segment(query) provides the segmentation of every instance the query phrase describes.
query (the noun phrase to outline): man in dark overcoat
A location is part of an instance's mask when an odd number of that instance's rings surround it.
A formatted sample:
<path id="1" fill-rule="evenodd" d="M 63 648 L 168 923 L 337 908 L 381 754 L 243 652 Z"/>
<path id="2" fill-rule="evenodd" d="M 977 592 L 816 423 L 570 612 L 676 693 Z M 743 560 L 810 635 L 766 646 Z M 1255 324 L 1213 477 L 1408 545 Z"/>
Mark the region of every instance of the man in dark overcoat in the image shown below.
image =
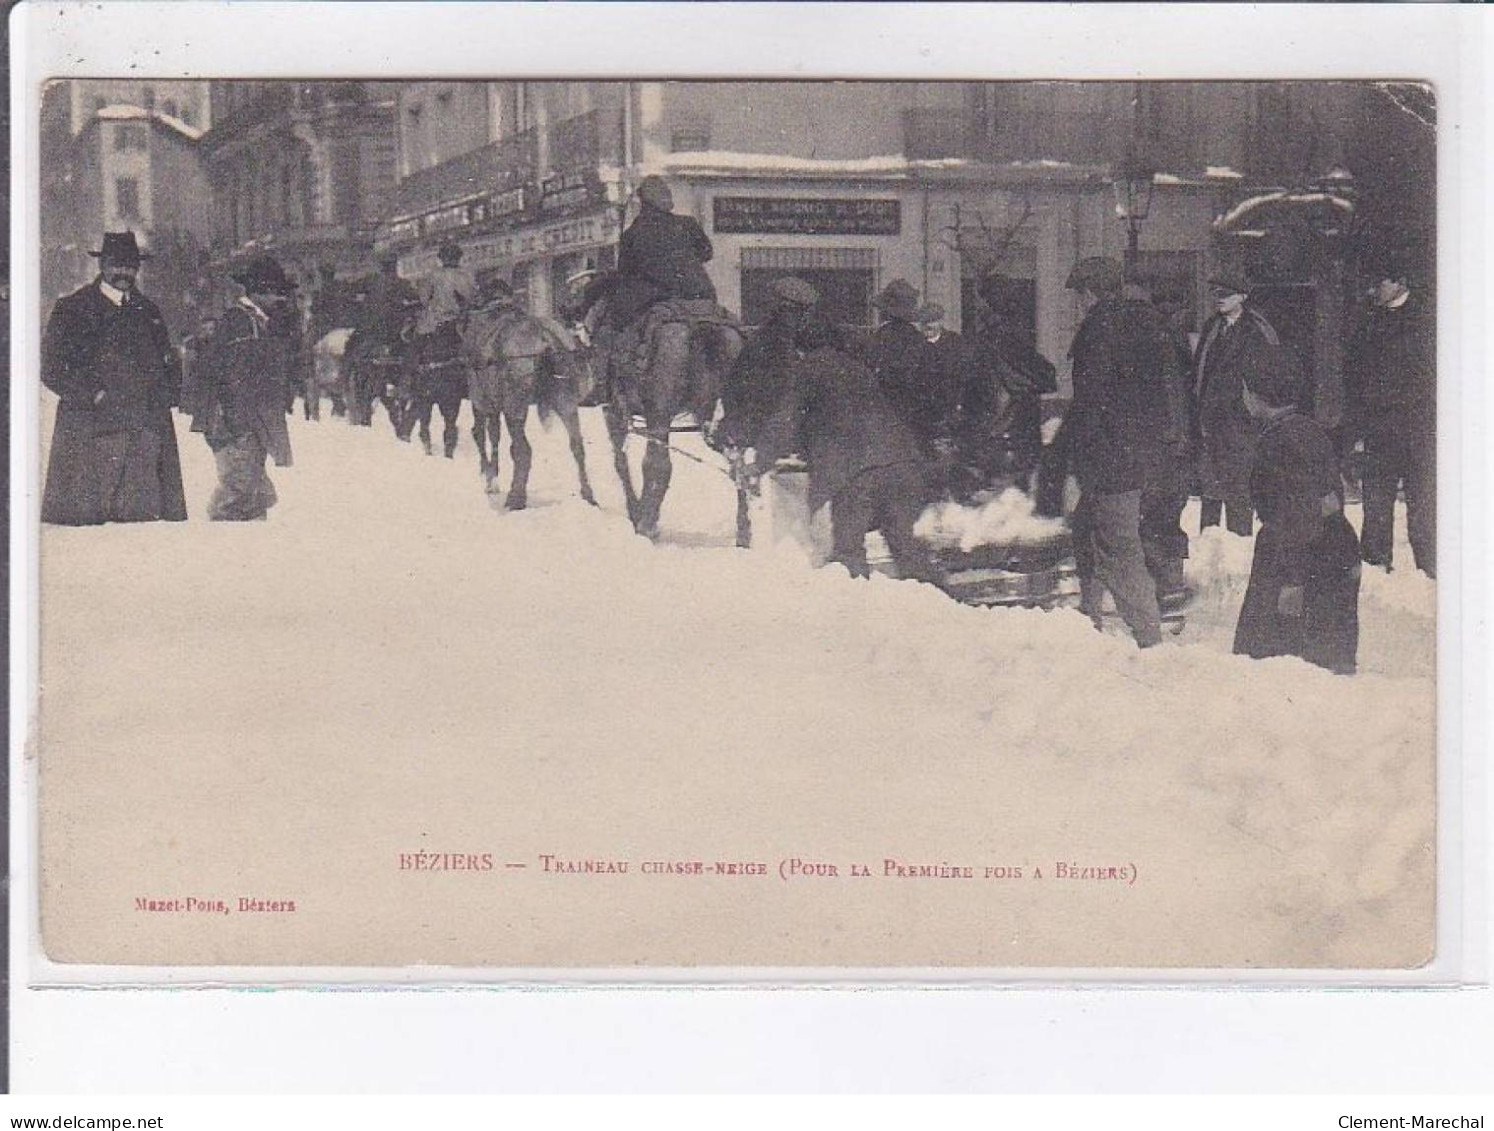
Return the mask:
<path id="1" fill-rule="evenodd" d="M 1393 564 L 1395 501 L 1404 486 L 1409 538 L 1416 567 L 1435 578 L 1436 450 L 1436 376 L 1434 312 L 1428 295 L 1409 286 L 1403 276 L 1380 279 L 1354 331 L 1346 367 L 1353 436 L 1364 444 L 1362 560 L 1388 568 Z"/>
<path id="2" fill-rule="evenodd" d="M 620 237 L 616 278 L 608 293 L 608 320 L 614 329 L 621 330 L 632 324 L 654 303 L 671 299 L 715 301 L 716 293 L 704 266 L 713 256 L 712 243 L 694 217 L 674 214 L 673 196 L 664 180 L 656 175 L 643 178 L 636 191 L 640 212 Z"/>
<path id="3" fill-rule="evenodd" d="M 937 439 L 953 442 L 957 422 L 961 391 L 974 380 L 975 360 L 970 343 L 965 336 L 944 326 L 945 312 L 941 304 L 929 303 L 918 312 L 918 326 L 931 350 L 934 381 L 932 396 L 937 406 Z"/>
<path id="4" fill-rule="evenodd" d="M 181 521 L 187 517 L 179 458 L 171 414 L 180 397 L 180 361 L 158 307 L 137 290 L 137 277 L 143 258 L 133 232 L 106 233 L 99 251 L 99 275 L 93 282 L 58 301 L 48 321 L 42 342 L 41 379 L 59 398 L 41 514 L 43 522 L 70 525 L 156 520 Z"/>
<path id="5" fill-rule="evenodd" d="M 894 279 L 871 303 L 881 314 L 882 322 L 874 334 L 870 349 L 872 368 L 886 402 L 912 432 L 926 451 L 932 452 L 934 443 L 940 438 L 944 422 L 944 399 L 934 351 L 917 325 L 925 309 L 920 305 L 918 292 L 906 280 Z"/>
<path id="6" fill-rule="evenodd" d="M 286 329 L 285 308 L 291 304 L 295 285 L 273 258 L 261 255 L 232 277 L 245 291 L 220 317 L 204 373 L 210 392 L 193 424 L 193 431 L 202 432 L 214 454 L 220 481 L 209 504 L 209 518 L 216 521 L 263 520 L 278 498 L 264 466 L 269 457 L 280 467 L 291 465 L 292 455 L 286 420 L 286 390 L 294 380 L 296 341 Z"/>
<path id="7" fill-rule="evenodd" d="M 977 289 L 988 310 L 973 334 L 966 337 L 975 362 L 968 368 L 960 396 L 958 432 L 961 446 L 975 455 L 977 463 L 989 473 L 1006 472 L 1029 473 L 1036 465 L 1041 453 L 1042 396 L 1057 392 L 1056 368 L 1004 318 L 1000 298 L 1004 277 L 996 270 L 983 277 Z"/>
<path id="8" fill-rule="evenodd" d="M 356 424 L 371 425 L 371 406 L 374 399 L 386 399 L 386 405 L 394 404 L 389 398 L 389 382 L 398 378 L 421 301 L 413 285 L 398 274 L 398 255 L 385 251 L 378 256 L 378 273 L 364 280 L 356 298 L 351 320 L 355 326 L 343 355 L 345 381 L 355 406 Z M 388 355 L 400 360 L 400 365 L 382 368 L 376 364 Z"/>
<path id="9" fill-rule="evenodd" d="M 1071 521 L 1083 612 L 1098 618 L 1105 590 L 1113 594 L 1118 611 L 1142 648 L 1161 642 L 1160 615 L 1155 582 L 1148 570 L 1140 533 L 1142 493 L 1158 473 L 1164 452 L 1178 440 L 1171 433 L 1182 424 L 1170 417 L 1166 377 L 1172 361 L 1161 317 L 1149 303 L 1123 298 L 1121 265 L 1107 258 L 1095 257 L 1077 263 L 1066 284 L 1091 304 L 1071 347 L 1073 399 L 1064 425 L 1071 469 L 1080 483 L 1081 497 Z"/>
<path id="10" fill-rule="evenodd" d="M 1343 513 L 1342 482 L 1333 443 L 1322 425 L 1298 407 L 1306 394 L 1300 379 L 1286 370 L 1259 369 L 1248 372 L 1243 396 L 1248 412 L 1262 425 L 1251 475 L 1251 500 L 1263 523 L 1256 537 L 1251 572 L 1236 631 L 1233 651 L 1256 658 L 1294 655 L 1339 674 L 1351 674 L 1356 670 L 1360 568 L 1358 540 Z"/>
<path id="11" fill-rule="evenodd" d="M 887 402 L 870 370 L 848 352 L 840 332 L 826 320 L 810 318 L 794 337 L 800 358 L 791 368 L 785 398 L 758 437 L 758 458 L 767 466 L 798 446 L 808 461 L 810 514 L 829 502 L 833 535 L 832 560 L 841 562 L 855 576 L 869 576 L 864 537 L 874 529 L 883 534 L 900 576 L 938 583 L 943 577 L 927 548 L 913 536 L 913 527 L 928 499 L 932 467 L 918 438 Z"/>
<path id="12" fill-rule="evenodd" d="M 1249 303 L 1250 280 L 1238 273 L 1222 273 L 1210 282 L 1217 310 L 1203 329 L 1194 359 L 1193 401 L 1197 414 L 1195 455 L 1197 479 L 1202 500 L 1201 527 L 1217 525 L 1222 515 L 1229 530 L 1248 537 L 1254 530 L 1254 519 L 1249 500 L 1249 480 L 1259 426 L 1244 409 L 1242 391 L 1247 375 L 1257 374 L 1267 378 L 1300 379 L 1300 361 L 1263 313 Z"/>
<path id="13" fill-rule="evenodd" d="M 744 450 L 756 446 L 759 431 L 783 399 L 791 367 L 799 360 L 794 341 L 796 334 L 813 315 L 820 296 L 809 283 L 797 277 L 787 276 L 774 280 L 770 288 L 773 306 L 765 322 L 749 338 L 723 383 L 721 436 L 727 444 Z"/>

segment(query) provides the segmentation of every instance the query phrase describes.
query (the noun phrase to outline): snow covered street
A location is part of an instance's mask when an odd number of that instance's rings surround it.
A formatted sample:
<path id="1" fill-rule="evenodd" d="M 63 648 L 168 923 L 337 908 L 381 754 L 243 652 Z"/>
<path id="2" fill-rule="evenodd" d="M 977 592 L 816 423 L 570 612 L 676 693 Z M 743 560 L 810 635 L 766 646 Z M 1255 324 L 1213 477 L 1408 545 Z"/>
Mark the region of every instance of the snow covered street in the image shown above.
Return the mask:
<path id="1" fill-rule="evenodd" d="M 1359 676 L 1339 678 L 1291 658 L 1256 663 L 1228 654 L 1252 545 L 1219 529 L 1193 541 L 1189 578 L 1199 593 L 1184 634 L 1145 654 L 1073 612 L 970 609 L 920 584 L 813 569 L 790 554 L 735 550 L 732 484 L 713 468 L 677 457 L 658 546 L 631 533 L 598 411 L 582 410 L 599 509 L 581 503 L 563 431 L 529 426 L 536 449 L 528 512 L 503 513 L 484 494 L 466 421 L 454 462 L 396 442 L 381 414 L 369 430 L 329 418 L 291 422 L 295 467 L 270 470 L 282 500 L 265 523 L 207 524 L 214 477 L 210 452 L 178 419 L 189 523 L 43 529 L 41 765 L 44 934 L 54 961 L 501 966 L 1416 966 L 1432 957 L 1436 587 L 1410 568 L 1364 573 Z M 140 911 L 139 899 L 225 899 L 223 915 Z M 491 857 L 491 868 L 430 871 L 404 864 L 417 853 Z M 295 902 L 294 914 L 238 912 L 241 899 Z M 65 940 L 103 928 L 109 946 L 74 949 Z M 630 864 L 626 872 L 562 868 L 583 861 Z M 704 864 L 704 874 L 643 869 L 668 862 Z M 717 863 L 765 864 L 765 874 L 714 870 Z M 678 443 L 716 463 L 692 435 Z"/>

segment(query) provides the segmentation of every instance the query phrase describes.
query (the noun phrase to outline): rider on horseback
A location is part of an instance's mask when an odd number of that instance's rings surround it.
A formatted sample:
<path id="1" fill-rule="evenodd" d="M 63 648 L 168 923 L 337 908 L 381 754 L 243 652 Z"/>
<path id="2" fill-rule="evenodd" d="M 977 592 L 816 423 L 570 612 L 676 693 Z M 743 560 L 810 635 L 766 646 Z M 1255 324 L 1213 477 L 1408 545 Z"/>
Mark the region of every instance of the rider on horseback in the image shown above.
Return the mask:
<path id="1" fill-rule="evenodd" d="M 398 257 L 390 251 L 379 256 L 379 272 L 361 288 L 354 332 L 345 354 L 356 413 L 355 423 L 366 425 L 371 423 L 370 410 L 375 398 L 388 400 L 389 372 L 397 365 L 402 354 L 411 315 L 420 304 L 412 285 L 398 275 Z"/>
<path id="2" fill-rule="evenodd" d="M 627 381 L 631 376 L 627 362 L 641 345 L 643 315 L 658 304 L 676 300 L 708 303 L 714 312 L 716 291 L 703 265 L 712 259 L 713 247 L 698 221 L 690 216 L 674 214 L 672 193 L 662 178 L 651 175 L 641 181 L 635 193 L 641 210 L 620 238 L 617 271 L 613 278 L 593 282 L 582 301 L 587 309 L 605 298 L 607 304 L 605 322 L 610 334 L 602 334 L 597 344 L 609 361 L 615 358 L 625 362 L 621 366 L 604 364 L 601 369 Z"/>
<path id="3" fill-rule="evenodd" d="M 438 250 L 439 267 L 419 283 L 420 310 L 414 329 L 412 364 L 405 369 L 405 385 L 400 394 L 404 403 L 401 438 L 407 440 L 418 420 L 423 441 L 429 450 L 429 422 L 431 405 L 440 405 L 445 423 L 445 454 L 451 459 L 457 440 L 456 417 L 467 388 L 466 376 L 461 361 L 461 328 L 475 297 L 476 281 L 471 272 L 461 267 L 462 249 L 454 241 L 445 241 Z"/>

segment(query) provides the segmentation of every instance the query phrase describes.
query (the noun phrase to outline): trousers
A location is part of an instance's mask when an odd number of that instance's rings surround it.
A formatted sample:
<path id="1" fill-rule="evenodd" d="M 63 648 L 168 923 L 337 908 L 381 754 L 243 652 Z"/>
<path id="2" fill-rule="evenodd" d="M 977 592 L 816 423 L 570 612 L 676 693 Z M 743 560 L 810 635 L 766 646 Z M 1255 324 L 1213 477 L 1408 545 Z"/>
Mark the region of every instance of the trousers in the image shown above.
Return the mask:
<path id="1" fill-rule="evenodd" d="M 1098 616 L 1104 589 L 1111 592 L 1118 611 L 1141 648 L 1161 642 L 1161 620 L 1155 582 L 1148 569 L 1141 536 L 1141 490 L 1102 494 L 1086 488 L 1070 521 L 1076 563 L 1082 591 L 1081 608 L 1090 616 Z"/>
<path id="2" fill-rule="evenodd" d="M 267 518 L 267 510 L 277 502 L 277 495 L 266 471 L 267 450 L 259 437 L 251 432 L 237 438 L 220 443 L 213 448 L 219 482 L 209 502 L 209 518 L 213 521 L 247 521 Z"/>

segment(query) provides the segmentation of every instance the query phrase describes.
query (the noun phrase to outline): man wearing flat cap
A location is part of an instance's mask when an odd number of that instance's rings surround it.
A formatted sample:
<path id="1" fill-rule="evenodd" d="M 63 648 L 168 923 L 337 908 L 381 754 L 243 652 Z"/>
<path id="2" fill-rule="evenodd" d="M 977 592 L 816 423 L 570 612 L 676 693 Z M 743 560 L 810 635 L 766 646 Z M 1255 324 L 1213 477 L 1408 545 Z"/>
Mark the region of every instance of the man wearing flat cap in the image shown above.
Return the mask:
<path id="1" fill-rule="evenodd" d="M 58 301 L 48 321 L 42 342 L 41 381 L 59 398 L 41 514 L 43 522 L 70 525 L 163 520 L 180 521 L 187 517 L 178 453 L 170 409 L 179 402 L 180 363 L 158 307 L 138 291 L 137 276 L 144 258 L 132 231 L 106 233 L 98 251 L 99 275 L 93 282 Z"/>
<path id="2" fill-rule="evenodd" d="M 215 521 L 263 520 L 278 498 L 264 466 L 268 457 L 281 467 L 291 465 L 292 456 L 286 420 L 285 393 L 294 372 L 297 351 L 284 314 L 296 287 L 273 257 L 260 256 L 231 276 L 245 292 L 222 314 L 214 334 L 206 367 L 208 394 L 192 428 L 204 434 L 215 458 L 220 482 L 209 504 L 209 518 Z"/>
<path id="3" fill-rule="evenodd" d="M 1158 474 L 1164 455 L 1184 439 L 1184 421 L 1173 411 L 1169 390 L 1175 363 L 1165 325 L 1150 303 L 1124 298 L 1121 266 L 1112 259 L 1096 257 L 1079 261 L 1066 283 L 1090 304 L 1071 347 L 1073 399 L 1063 426 L 1064 438 L 1082 495 L 1071 522 L 1084 612 L 1098 619 L 1105 590 L 1112 594 L 1118 611 L 1141 648 L 1160 643 L 1160 616 L 1156 584 L 1147 567 L 1140 530 L 1142 494 Z"/>
<path id="4" fill-rule="evenodd" d="M 799 277 L 785 276 L 774 280 L 769 289 L 773 304 L 766 322 L 752 334 L 723 383 L 722 393 L 723 415 L 721 433 L 726 443 L 743 450 L 755 447 L 762 425 L 776 410 L 785 393 L 790 367 L 799 359 L 794 342 L 795 335 L 816 313 L 819 295 L 811 285 Z M 789 449 L 797 450 L 790 438 Z"/>
<path id="5" fill-rule="evenodd" d="M 675 214 L 672 194 L 666 182 L 658 176 L 645 176 L 635 192 L 641 211 L 620 238 L 616 282 L 609 296 L 609 320 L 614 329 L 626 328 L 656 302 L 673 299 L 714 301 L 717 294 L 703 265 L 713 258 L 712 244 L 694 217 Z"/>

